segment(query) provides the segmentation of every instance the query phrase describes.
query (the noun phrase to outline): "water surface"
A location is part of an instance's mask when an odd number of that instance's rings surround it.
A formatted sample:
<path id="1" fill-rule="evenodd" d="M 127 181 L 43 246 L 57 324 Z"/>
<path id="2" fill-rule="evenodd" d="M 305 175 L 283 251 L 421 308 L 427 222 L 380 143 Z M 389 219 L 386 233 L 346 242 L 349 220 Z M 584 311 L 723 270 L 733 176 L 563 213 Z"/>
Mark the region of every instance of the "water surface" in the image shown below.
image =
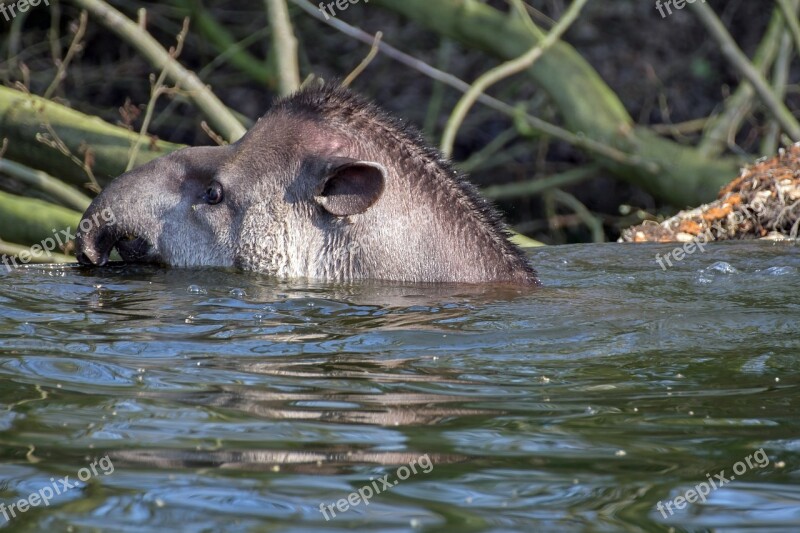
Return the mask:
<path id="1" fill-rule="evenodd" d="M 0 498 L 8 506 L 69 476 L 70 490 L 0 523 L 12 530 L 193 531 L 626 531 L 735 529 L 796 531 L 800 526 L 800 247 L 784 243 L 714 244 L 663 271 L 653 258 L 674 248 L 661 245 L 586 245 L 546 248 L 530 252 L 545 285 L 536 291 L 382 283 L 336 284 L 279 281 L 247 273 L 126 266 L 86 271 L 75 267 L 33 267 L 0 273 Z M 678 510 L 673 499 L 722 472 L 727 482 Z M 347 504 L 348 495 L 366 486 L 381 490 L 366 503 Z"/>

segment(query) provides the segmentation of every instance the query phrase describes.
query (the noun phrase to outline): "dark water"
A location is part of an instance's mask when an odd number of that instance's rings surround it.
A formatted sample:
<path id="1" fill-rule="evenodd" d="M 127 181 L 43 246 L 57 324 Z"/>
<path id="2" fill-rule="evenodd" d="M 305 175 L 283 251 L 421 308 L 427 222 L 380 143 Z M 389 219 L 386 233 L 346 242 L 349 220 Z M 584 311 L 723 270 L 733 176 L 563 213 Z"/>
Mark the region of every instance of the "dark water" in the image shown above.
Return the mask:
<path id="1" fill-rule="evenodd" d="M 791 244 L 753 243 L 711 246 L 662 272 L 653 255 L 673 248 L 617 245 L 557 247 L 531 252 L 546 287 L 534 292 L 381 284 L 337 285 L 284 283 L 245 273 L 121 267 L 86 272 L 73 267 L 34 267 L 0 275 L 0 501 L 19 506 L 20 499 L 39 504 L 0 523 L 13 530 L 78 531 L 515 531 L 798 530 L 800 521 L 800 248 Z M 71 487 L 44 504 L 40 500 L 66 477 Z M 697 486 L 693 503 L 672 501 Z M 368 504 L 349 493 L 375 491 Z"/>

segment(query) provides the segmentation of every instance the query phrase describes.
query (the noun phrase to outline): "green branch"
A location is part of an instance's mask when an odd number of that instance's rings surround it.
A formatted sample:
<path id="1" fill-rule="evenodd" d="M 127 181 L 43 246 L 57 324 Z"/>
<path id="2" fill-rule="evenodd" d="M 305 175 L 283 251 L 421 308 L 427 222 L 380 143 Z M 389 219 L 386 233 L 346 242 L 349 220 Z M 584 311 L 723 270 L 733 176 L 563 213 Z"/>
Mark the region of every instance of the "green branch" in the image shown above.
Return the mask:
<path id="1" fill-rule="evenodd" d="M 648 128 L 635 126 L 619 98 L 603 81 L 594 69 L 568 44 L 559 41 L 527 71 L 528 75 L 545 91 L 561 115 L 567 128 L 577 137 L 613 147 L 629 156 L 630 161 L 621 162 L 591 153 L 606 168 L 617 176 L 641 187 L 657 197 L 679 207 L 698 204 L 716 197 L 718 189 L 738 173 L 739 161 L 733 158 L 706 158 L 696 150 L 661 137 Z M 484 3 L 474 0 L 370 0 L 375 4 L 405 16 L 469 47 L 483 50 L 503 59 L 515 59 L 541 42 L 540 32 L 532 32 L 522 18 L 509 16 Z M 658 167 L 658 173 L 651 172 Z"/>
<path id="2" fill-rule="evenodd" d="M 69 157 L 39 142 L 36 137 L 47 131 L 43 124 L 48 124 L 73 154 L 90 160 L 92 170 L 102 185 L 124 172 L 131 147 L 137 142 L 138 134 L 124 128 L 107 123 L 97 117 L 87 115 L 34 95 L 0 86 L 0 133 L 9 140 L 5 153 L 6 158 L 59 177 L 70 184 L 83 188 L 88 180 L 86 172 Z M 151 138 L 141 148 L 136 159 L 136 167 L 183 146 Z"/>
<path id="3" fill-rule="evenodd" d="M 457 132 L 464 120 L 469 110 L 483 93 L 492 85 L 529 68 L 549 50 L 561 37 L 577 18 L 581 10 L 588 0 L 575 0 L 561 19 L 541 42 L 519 57 L 502 64 L 486 72 L 477 79 L 456 105 L 446 126 L 441 144 L 441 150 L 446 157 L 450 157 Z"/>

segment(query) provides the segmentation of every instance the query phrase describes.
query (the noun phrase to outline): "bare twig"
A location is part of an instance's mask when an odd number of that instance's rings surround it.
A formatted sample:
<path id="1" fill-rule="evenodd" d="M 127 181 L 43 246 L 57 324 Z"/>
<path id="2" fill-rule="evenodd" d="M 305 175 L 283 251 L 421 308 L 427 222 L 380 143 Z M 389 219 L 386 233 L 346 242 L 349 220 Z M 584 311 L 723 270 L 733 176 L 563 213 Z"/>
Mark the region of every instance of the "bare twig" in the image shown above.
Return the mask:
<path id="1" fill-rule="evenodd" d="M 288 95 L 298 90 L 300 86 L 300 77 L 297 56 L 297 41 L 294 35 L 285 0 L 265 0 L 270 25 L 272 30 L 274 47 L 277 61 L 278 71 L 279 91 L 282 96 Z"/>
<path id="2" fill-rule="evenodd" d="M 145 138 L 150 125 L 158 98 L 164 93 L 171 92 L 164 85 L 167 75 L 166 65 L 162 70 L 157 80 L 151 80 L 151 92 L 150 97 L 138 138 L 131 148 L 128 163 L 126 167 L 126 172 L 133 168 L 138 157 L 141 145 Z M 181 53 L 187 35 L 189 30 L 189 17 L 184 19 L 182 30 L 177 37 L 177 43 L 175 47 L 170 48 L 169 54 L 172 59 L 177 60 Z"/>
<path id="3" fill-rule="evenodd" d="M 49 122 L 44 122 L 43 125 L 48 133 L 36 133 L 36 139 L 37 141 L 58 151 L 70 159 L 85 172 L 90 181 L 86 187 L 97 193 L 100 192 L 101 188 L 93 172 L 90 158 L 85 157 L 82 159 L 72 153 L 70 149 L 59 136 Z"/>
<path id="4" fill-rule="evenodd" d="M 362 62 L 342 81 L 341 85 L 347 87 L 363 72 L 376 56 L 379 51 L 379 45 L 383 35 L 380 31 L 376 33 L 373 44 L 368 54 Z"/>
<path id="5" fill-rule="evenodd" d="M 445 129 L 441 143 L 441 150 L 446 157 L 451 157 L 456 135 L 469 110 L 477 100 L 479 95 L 483 94 L 490 86 L 506 78 L 530 68 L 549 48 L 555 44 L 577 18 L 581 10 L 588 0 L 574 0 L 570 7 L 556 25 L 540 43 L 518 58 L 506 62 L 488 71 L 479 77 L 457 104 L 453 111 Z"/>
<path id="6" fill-rule="evenodd" d="M 782 102 L 775 96 L 766 80 L 743 53 L 713 10 L 708 4 L 701 2 L 689 4 L 720 46 L 722 53 L 727 59 L 739 72 L 744 77 L 752 84 L 757 94 L 767 109 L 776 119 L 787 134 L 795 141 L 800 140 L 800 124 Z"/>
<path id="7" fill-rule="evenodd" d="M 42 125 L 47 131 L 47 133 L 37 133 L 35 137 L 37 141 L 58 151 L 71 160 L 84 171 L 91 182 L 86 186 L 95 193 L 100 192 L 101 188 L 93 172 L 93 157 L 90 147 L 85 147 L 84 158 L 81 159 L 75 155 L 58 135 L 48 119 L 44 115 L 44 107 L 38 107 L 36 112 L 42 116 Z M 30 99 L 33 97 L 27 87 L 17 82 L 15 88 L 27 95 Z"/>
<path id="8" fill-rule="evenodd" d="M 121 13 L 102 0 L 74 0 L 76 4 L 87 10 L 104 25 L 138 50 L 156 68 L 166 70 L 170 79 L 176 86 L 188 92 L 189 97 L 206 115 L 211 123 L 230 141 L 235 141 L 245 133 L 246 129 L 234 115 L 196 75 L 171 58 L 169 54 L 151 35 Z"/>
<path id="9" fill-rule="evenodd" d="M 572 195 L 556 188 L 553 192 L 553 197 L 556 202 L 560 203 L 573 211 L 587 226 L 591 230 L 593 242 L 598 243 L 605 242 L 605 234 L 603 228 L 602 222 L 589 211 L 584 204 Z"/>
<path id="10" fill-rule="evenodd" d="M 80 16 L 78 25 L 71 43 L 64 60 L 56 59 L 57 69 L 55 77 L 46 91 L 43 96 L 45 99 L 49 99 L 61 83 L 66 76 L 66 71 L 75 54 L 83 49 L 83 45 L 82 41 L 88 24 L 88 15 L 86 11 L 82 11 Z"/>
<path id="11" fill-rule="evenodd" d="M 220 135 L 213 131 L 206 121 L 201 121 L 201 129 L 219 146 L 228 144 Z"/>
<path id="12" fill-rule="evenodd" d="M 60 38 L 61 4 L 57 1 L 52 3 L 49 10 L 50 14 L 50 27 L 47 33 L 50 49 L 52 59 L 55 65 L 61 58 L 62 48 Z"/>

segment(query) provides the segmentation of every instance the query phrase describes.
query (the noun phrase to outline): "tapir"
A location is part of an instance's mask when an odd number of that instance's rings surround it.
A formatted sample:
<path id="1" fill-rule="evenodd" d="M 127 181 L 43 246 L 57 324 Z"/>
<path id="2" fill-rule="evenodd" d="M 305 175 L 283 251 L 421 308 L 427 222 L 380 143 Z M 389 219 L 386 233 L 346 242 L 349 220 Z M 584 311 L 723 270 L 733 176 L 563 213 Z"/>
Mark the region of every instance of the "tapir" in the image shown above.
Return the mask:
<path id="1" fill-rule="evenodd" d="M 84 265 L 104 266 L 115 247 L 124 261 L 154 263 L 175 267 L 210 267 L 237 268 L 283 278 L 305 278 L 344 282 L 367 279 L 437 283 L 499 283 L 538 286 L 537 274 L 520 249 L 509 241 L 507 229 L 497 211 L 437 150 L 426 144 L 419 132 L 348 89 L 329 85 L 302 90 L 278 101 L 241 139 L 230 145 L 187 148 L 165 155 L 116 178 L 95 198 L 83 217 L 76 238 L 78 261 Z"/>

